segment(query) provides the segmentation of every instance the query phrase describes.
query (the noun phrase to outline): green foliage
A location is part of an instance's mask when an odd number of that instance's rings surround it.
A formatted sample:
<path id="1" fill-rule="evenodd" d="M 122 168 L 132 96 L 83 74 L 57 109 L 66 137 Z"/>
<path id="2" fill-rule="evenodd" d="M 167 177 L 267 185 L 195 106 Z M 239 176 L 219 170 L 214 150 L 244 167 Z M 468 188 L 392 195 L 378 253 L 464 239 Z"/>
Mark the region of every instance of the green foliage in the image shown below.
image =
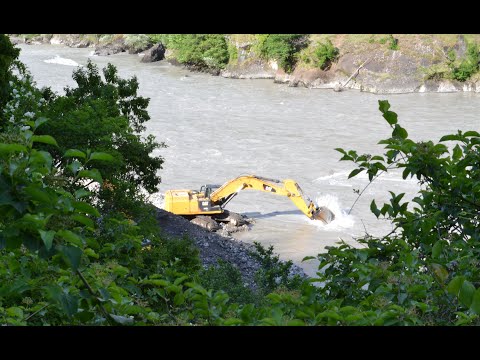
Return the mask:
<path id="1" fill-rule="evenodd" d="M 274 254 L 274 249 L 272 245 L 265 249 L 259 242 L 254 242 L 255 247 L 255 251 L 252 253 L 253 257 L 260 261 L 261 267 L 256 277 L 257 282 L 261 290 L 265 295 L 282 286 L 290 290 L 299 288 L 302 282 L 302 278 L 298 275 L 291 275 L 291 273 L 293 262 L 290 260 L 286 262 L 280 261 L 279 256 Z"/>
<path id="2" fill-rule="evenodd" d="M 229 60 L 229 56 L 228 47 L 224 35 L 220 34 L 172 34 L 167 37 L 166 46 L 175 51 L 175 57 L 180 64 L 193 65 L 202 68 L 221 69 L 225 67 Z"/>
<path id="3" fill-rule="evenodd" d="M 459 81 L 464 81 L 470 78 L 474 73 L 478 72 L 479 68 L 480 56 L 478 45 L 476 43 L 472 43 L 468 45 L 465 59 L 461 61 L 459 65 L 452 64 L 452 77 Z"/>
<path id="4" fill-rule="evenodd" d="M 18 58 L 19 53 L 19 49 L 13 46 L 8 37 L 4 34 L 0 34 L 0 110 L 4 106 L 9 99 L 10 95 L 10 89 L 11 85 L 9 84 L 12 80 L 11 71 L 16 59 Z M 1 124 L 1 117 L 0 119 L 0 126 Z"/>
<path id="5" fill-rule="evenodd" d="M 256 48 L 260 56 L 266 59 L 272 59 L 278 61 L 279 66 L 287 72 L 293 71 L 296 61 L 296 54 L 307 45 L 307 39 L 305 35 L 301 34 L 257 34 L 258 43 L 256 44 Z"/>
<path id="6" fill-rule="evenodd" d="M 399 49 L 398 44 L 398 39 L 393 37 L 394 36 L 390 34 L 388 38 L 389 45 L 389 49 L 394 51 Z"/>
<path id="7" fill-rule="evenodd" d="M 321 43 L 316 47 L 314 52 L 316 59 L 316 65 L 323 70 L 328 69 L 331 65 L 332 62 L 336 61 L 339 55 L 339 51 L 338 48 L 334 47 L 330 39 L 327 39 L 326 43 Z"/>
<path id="8" fill-rule="evenodd" d="M 476 268 L 478 254 L 475 245 L 480 240 L 478 230 L 480 219 L 478 214 L 480 189 L 479 179 L 480 133 L 472 131 L 443 136 L 437 144 L 431 141 L 415 142 L 408 138 L 408 132 L 398 124 L 397 114 L 391 111 L 388 101 L 379 101 L 379 108 L 392 129 L 392 136 L 379 142 L 384 145 L 386 152 L 382 155 L 358 155 L 354 150 L 336 149 L 343 154 L 342 160 L 353 161 L 359 167 L 351 175 L 366 171 L 371 182 L 385 172 L 395 169 L 402 170 L 403 179 L 416 176 L 422 188 L 412 201 L 413 207 L 406 201 L 402 201 L 404 194 L 391 193 L 390 202 L 380 207 L 372 200 L 371 210 L 378 217 L 382 216 L 393 222 L 394 230 L 383 238 L 373 238 L 368 236 L 360 240 L 366 248 L 356 249 L 346 244 L 329 250 L 327 254 L 319 255 L 320 268 L 325 268 L 325 274 L 319 273 L 319 281 L 324 281 L 330 294 L 353 306 L 384 308 L 394 305 L 403 311 L 402 319 L 382 324 L 427 324 L 431 325 L 474 324 L 478 322 L 478 316 L 471 316 L 471 312 L 478 314 L 475 285 L 479 283 L 480 271 Z M 444 141 L 454 141 L 451 149 L 444 145 Z"/>
<path id="9" fill-rule="evenodd" d="M 141 137 L 140 132 L 145 129 L 144 123 L 150 119 L 146 109 L 150 100 L 137 95 L 138 83 L 136 77 L 126 80 L 118 77 L 116 68 L 110 64 L 103 70 L 104 80 L 102 79 L 96 66 L 90 61 L 86 67 L 74 71 L 73 77 L 77 84 L 75 88 L 66 88 L 65 96 L 55 96 L 49 99 L 43 99 L 46 103 L 45 109 L 40 111 L 40 115 L 50 119 L 40 131 L 45 134 L 51 134 L 58 142 L 58 149 L 50 149 L 56 166 L 66 167 L 69 171 L 64 176 L 72 176 L 79 172 L 92 177 L 91 168 L 97 167 L 106 183 L 95 192 L 103 201 L 102 206 L 108 208 L 116 205 L 118 209 L 128 208 L 130 199 L 138 197 L 140 186 L 150 192 L 156 191 L 160 179 L 157 175 L 157 171 L 162 168 L 163 159 L 159 156 L 150 156 L 154 151 L 166 145 L 156 142 L 153 136 Z M 68 154 L 67 149 L 73 149 L 87 155 L 87 160 L 79 168 L 78 161 Z M 101 183 L 98 176 L 92 178 Z"/>
<path id="10" fill-rule="evenodd" d="M 242 304 L 257 303 L 263 298 L 252 291 L 249 287 L 245 285 L 240 272 L 235 266 L 224 261 L 219 260 L 218 266 L 212 266 L 200 272 L 199 276 L 200 284 L 206 288 L 216 290 L 224 290 L 230 297 L 229 302 L 232 303 Z"/>
<path id="11" fill-rule="evenodd" d="M 228 44 L 229 62 L 232 63 L 236 63 L 238 59 L 238 51 L 237 47 L 233 44 L 229 42 Z"/>

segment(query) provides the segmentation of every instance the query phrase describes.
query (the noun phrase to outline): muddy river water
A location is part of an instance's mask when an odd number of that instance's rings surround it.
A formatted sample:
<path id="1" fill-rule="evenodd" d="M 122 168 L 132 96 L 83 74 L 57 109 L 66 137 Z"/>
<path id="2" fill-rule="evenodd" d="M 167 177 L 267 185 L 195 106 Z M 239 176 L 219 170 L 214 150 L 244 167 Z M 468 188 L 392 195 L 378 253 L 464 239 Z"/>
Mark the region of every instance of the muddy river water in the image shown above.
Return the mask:
<path id="1" fill-rule="evenodd" d="M 480 95 L 472 93 L 432 93 L 393 95 L 377 95 L 350 90 L 338 93 L 331 90 L 296 88 L 275 84 L 270 80 L 248 80 L 228 79 L 189 71 L 169 64 L 164 61 L 149 64 L 139 63 L 139 56 L 122 54 L 105 57 L 92 56 L 92 49 L 81 49 L 44 45 L 21 45 L 21 60 L 28 66 L 39 86 L 51 86 L 54 91 L 62 92 L 65 85 L 74 85 L 71 75 L 76 66 L 86 64 L 88 58 L 102 67 L 111 61 L 123 77 L 137 76 L 140 84 L 140 94 L 150 98 L 149 112 L 152 118 L 147 124 L 147 133 L 166 143 L 168 148 L 159 150 L 165 161 L 158 193 L 151 196 L 151 201 L 160 207 L 162 203 L 162 193 L 171 188 L 198 188 L 205 183 L 221 184 L 242 174 L 255 174 L 271 178 L 296 180 L 307 195 L 321 205 L 329 207 L 336 214 L 336 220 L 327 225 L 309 220 L 288 199 L 267 193 L 242 191 L 229 203 L 228 209 L 254 217 L 256 222 L 250 231 L 233 235 L 245 242 L 257 241 L 266 246 L 272 244 L 283 259 L 290 259 L 301 266 L 311 275 L 315 273 L 317 264 L 315 260 L 302 262 L 303 257 L 317 254 L 340 240 L 355 244 L 355 238 L 364 234 L 383 235 L 392 228 L 385 220 L 377 220 L 368 208 L 373 198 L 379 204 L 389 200 L 389 190 L 396 193 L 405 192 L 409 198 L 419 189 L 415 180 L 402 180 L 399 174 L 383 174 L 366 190 L 348 215 L 349 210 L 358 196 L 354 190 L 361 190 L 369 183 L 366 176 L 346 179 L 354 164 L 339 161 L 341 156 L 334 148 L 354 149 L 361 153 L 381 153 L 382 147 L 376 143 L 390 135 L 390 128 L 378 110 L 378 100 L 385 99 L 390 101 L 392 111 L 398 112 L 400 124 L 407 129 L 412 139 L 437 141 L 443 135 L 462 130 L 480 130 Z"/>

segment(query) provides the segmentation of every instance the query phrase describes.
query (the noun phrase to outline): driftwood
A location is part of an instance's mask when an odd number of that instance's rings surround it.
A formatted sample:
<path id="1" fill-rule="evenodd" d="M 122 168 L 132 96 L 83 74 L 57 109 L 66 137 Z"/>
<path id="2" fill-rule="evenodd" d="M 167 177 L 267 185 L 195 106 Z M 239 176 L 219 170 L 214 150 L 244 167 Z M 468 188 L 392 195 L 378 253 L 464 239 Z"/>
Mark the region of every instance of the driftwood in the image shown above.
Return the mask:
<path id="1" fill-rule="evenodd" d="M 343 85 L 341 85 L 342 88 L 346 86 L 354 76 L 358 75 L 359 70 L 367 64 L 371 59 L 372 58 L 368 58 L 363 64 L 359 66 L 356 70 L 348 79 Z"/>

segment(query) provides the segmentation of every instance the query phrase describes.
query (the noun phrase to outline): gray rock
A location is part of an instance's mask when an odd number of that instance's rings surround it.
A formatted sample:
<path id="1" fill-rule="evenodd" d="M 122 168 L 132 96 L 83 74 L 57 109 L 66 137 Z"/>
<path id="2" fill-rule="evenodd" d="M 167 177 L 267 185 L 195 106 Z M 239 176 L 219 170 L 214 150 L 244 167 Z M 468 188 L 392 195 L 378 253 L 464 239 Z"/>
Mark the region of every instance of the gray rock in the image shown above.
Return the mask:
<path id="1" fill-rule="evenodd" d="M 116 41 L 118 42 L 109 43 L 111 44 L 100 45 L 95 48 L 94 54 L 97 55 L 102 56 L 106 56 L 119 53 L 121 52 L 125 52 L 127 49 L 126 45 L 121 41 Z"/>
<path id="2" fill-rule="evenodd" d="M 145 51 L 145 54 L 141 60 L 141 62 L 147 63 L 150 62 L 154 62 L 162 60 L 165 58 L 165 48 L 163 44 L 162 43 L 158 43 L 149 49 Z"/>

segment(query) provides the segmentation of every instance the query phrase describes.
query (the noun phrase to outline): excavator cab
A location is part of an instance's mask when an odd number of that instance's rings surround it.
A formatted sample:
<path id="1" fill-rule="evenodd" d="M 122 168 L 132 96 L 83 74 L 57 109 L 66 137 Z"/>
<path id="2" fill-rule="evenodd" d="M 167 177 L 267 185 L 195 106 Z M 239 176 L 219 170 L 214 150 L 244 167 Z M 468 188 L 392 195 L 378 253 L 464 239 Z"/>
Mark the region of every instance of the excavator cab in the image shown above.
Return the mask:
<path id="1" fill-rule="evenodd" d="M 221 187 L 221 185 L 207 184 L 201 186 L 200 191 L 202 193 L 204 193 L 205 198 L 210 198 L 211 193 L 215 191 L 219 188 Z"/>

